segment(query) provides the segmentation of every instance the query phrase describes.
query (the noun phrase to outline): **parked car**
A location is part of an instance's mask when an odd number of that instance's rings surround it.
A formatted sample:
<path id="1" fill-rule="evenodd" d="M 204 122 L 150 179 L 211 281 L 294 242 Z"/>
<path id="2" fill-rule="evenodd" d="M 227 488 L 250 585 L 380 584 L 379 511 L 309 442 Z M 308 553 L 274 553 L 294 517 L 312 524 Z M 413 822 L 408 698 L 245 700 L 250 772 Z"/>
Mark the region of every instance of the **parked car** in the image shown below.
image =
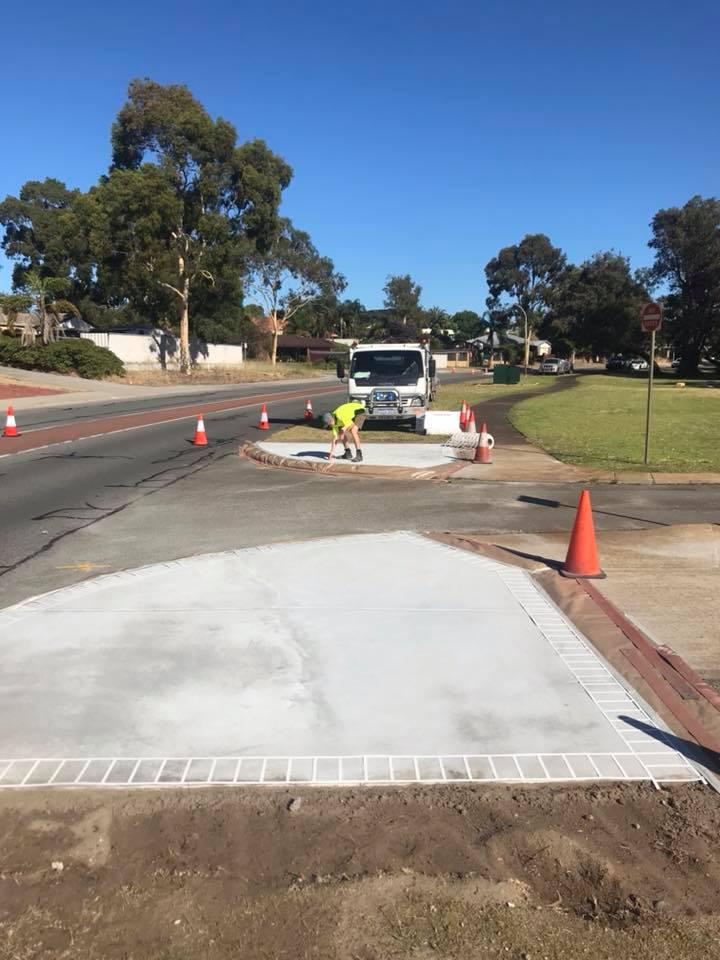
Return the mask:
<path id="1" fill-rule="evenodd" d="M 606 370 L 611 371 L 623 370 L 625 367 L 626 361 L 622 354 L 615 354 L 608 359 L 606 363 Z"/>
<path id="2" fill-rule="evenodd" d="M 570 361 L 562 358 L 552 357 L 544 357 L 539 366 L 539 370 L 540 374 L 554 374 L 558 375 L 572 372 L 572 367 Z"/>
<path id="3" fill-rule="evenodd" d="M 649 369 L 649 363 L 643 358 L 636 357 L 628 360 L 625 367 L 630 371 L 635 373 L 640 372 L 647 372 Z"/>

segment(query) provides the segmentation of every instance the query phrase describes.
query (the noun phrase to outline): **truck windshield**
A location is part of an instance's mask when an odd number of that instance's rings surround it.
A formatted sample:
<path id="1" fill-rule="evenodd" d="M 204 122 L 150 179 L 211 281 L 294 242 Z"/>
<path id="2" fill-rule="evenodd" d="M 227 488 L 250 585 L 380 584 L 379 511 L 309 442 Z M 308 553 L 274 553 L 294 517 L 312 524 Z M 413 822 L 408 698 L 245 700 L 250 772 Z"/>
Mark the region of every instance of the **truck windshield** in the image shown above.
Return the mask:
<path id="1" fill-rule="evenodd" d="M 360 350 L 353 355 L 349 375 L 354 380 L 372 385 L 398 385 L 415 383 L 424 374 L 422 352 L 415 350 L 377 350 Z"/>

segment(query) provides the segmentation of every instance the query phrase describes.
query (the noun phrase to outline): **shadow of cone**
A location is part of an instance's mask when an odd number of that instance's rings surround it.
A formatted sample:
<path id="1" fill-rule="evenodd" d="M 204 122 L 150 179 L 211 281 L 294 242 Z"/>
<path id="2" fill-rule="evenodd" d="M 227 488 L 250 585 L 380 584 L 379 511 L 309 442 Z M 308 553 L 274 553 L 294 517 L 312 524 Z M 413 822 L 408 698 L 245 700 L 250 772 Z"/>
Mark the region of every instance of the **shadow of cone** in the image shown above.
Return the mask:
<path id="1" fill-rule="evenodd" d="M 604 579 L 606 575 L 599 567 L 589 492 L 583 489 L 580 496 L 575 520 L 564 565 L 560 571 L 561 575 L 568 578 L 585 579 Z"/>

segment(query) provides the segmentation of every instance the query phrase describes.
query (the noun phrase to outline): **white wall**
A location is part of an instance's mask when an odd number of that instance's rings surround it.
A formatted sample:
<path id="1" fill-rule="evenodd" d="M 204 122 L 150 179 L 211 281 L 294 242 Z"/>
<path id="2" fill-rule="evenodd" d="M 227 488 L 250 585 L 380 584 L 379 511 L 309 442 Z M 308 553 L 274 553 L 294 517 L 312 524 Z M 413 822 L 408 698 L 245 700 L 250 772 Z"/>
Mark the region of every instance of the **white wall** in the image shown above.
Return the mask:
<path id="1" fill-rule="evenodd" d="M 82 333 L 81 337 L 91 340 L 99 346 L 106 347 L 119 357 L 128 369 L 158 368 L 177 369 L 179 365 L 179 339 L 157 330 L 154 335 L 132 334 L 105 332 Z M 190 338 L 190 348 L 191 362 L 201 367 L 242 365 L 244 361 L 244 351 L 241 345 L 207 344 L 194 338 Z"/>

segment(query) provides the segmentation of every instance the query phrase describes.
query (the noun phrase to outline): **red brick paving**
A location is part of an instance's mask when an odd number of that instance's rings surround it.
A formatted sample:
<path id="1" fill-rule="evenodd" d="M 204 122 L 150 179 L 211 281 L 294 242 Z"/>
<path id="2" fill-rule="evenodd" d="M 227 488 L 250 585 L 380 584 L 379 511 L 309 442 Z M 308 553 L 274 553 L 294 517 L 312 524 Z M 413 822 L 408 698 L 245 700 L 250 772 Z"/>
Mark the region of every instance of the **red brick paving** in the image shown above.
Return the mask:
<path id="1" fill-rule="evenodd" d="M 36 396 L 55 395 L 67 392 L 63 390 L 30 386 L 23 386 L 14 384 L 0 383 L 0 400 L 11 400 Z"/>

